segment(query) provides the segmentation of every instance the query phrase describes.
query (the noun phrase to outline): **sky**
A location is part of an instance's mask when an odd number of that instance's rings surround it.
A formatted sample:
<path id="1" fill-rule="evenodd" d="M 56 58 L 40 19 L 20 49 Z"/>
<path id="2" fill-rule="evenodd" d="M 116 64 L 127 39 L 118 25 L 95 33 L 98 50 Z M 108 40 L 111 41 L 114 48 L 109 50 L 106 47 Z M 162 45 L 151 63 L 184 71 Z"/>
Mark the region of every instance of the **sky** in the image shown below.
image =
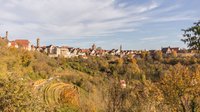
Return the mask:
<path id="1" fill-rule="evenodd" d="M 180 29 L 186 29 L 193 25 L 194 22 L 200 20 L 200 6 L 199 8 L 200 0 L 0 0 L 0 35 L 4 36 L 6 31 L 9 31 L 9 40 L 22 39 L 26 39 L 30 40 L 32 44 L 36 44 L 36 38 L 40 38 L 41 45 L 55 45 L 62 46 L 62 45 L 80 48 L 89 48 L 93 43 L 104 49 L 119 48 L 122 44 L 123 49 L 136 50 L 145 50 L 158 49 L 169 46 L 174 47 L 187 48 L 181 40 L 183 32 Z"/>

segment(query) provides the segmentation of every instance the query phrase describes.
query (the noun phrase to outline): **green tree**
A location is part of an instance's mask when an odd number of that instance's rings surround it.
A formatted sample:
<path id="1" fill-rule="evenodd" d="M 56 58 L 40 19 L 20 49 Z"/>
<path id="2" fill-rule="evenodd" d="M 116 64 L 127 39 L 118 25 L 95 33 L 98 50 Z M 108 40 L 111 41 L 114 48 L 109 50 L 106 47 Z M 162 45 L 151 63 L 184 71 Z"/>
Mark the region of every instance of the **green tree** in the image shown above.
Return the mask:
<path id="1" fill-rule="evenodd" d="M 187 44 L 187 45 L 190 49 L 194 49 L 200 51 L 200 28 L 199 24 L 200 26 L 200 21 L 197 22 L 193 24 L 195 25 L 187 29 L 183 29 L 184 33 L 183 35 L 184 39 L 181 39 L 183 42 Z"/>

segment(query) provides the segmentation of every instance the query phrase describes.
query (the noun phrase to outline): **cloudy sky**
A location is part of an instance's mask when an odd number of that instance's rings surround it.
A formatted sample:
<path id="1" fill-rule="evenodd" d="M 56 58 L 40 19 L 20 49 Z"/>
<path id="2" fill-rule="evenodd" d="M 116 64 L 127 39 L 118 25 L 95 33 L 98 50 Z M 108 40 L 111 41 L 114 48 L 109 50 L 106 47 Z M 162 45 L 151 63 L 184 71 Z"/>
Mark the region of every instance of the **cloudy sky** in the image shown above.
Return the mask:
<path id="1" fill-rule="evenodd" d="M 47 45 L 51 44 L 56 45 L 64 45 L 76 47 L 86 48 L 90 47 L 93 43 L 106 49 L 118 48 L 121 43 L 124 49 L 159 49 L 166 46 L 174 46 L 185 47 L 185 45 L 180 41 L 182 33 L 181 29 L 187 28 L 200 19 L 200 13 L 199 0 L 0 0 L 0 35 L 5 36 L 5 31 L 9 31 L 9 40 L 20 39 L 28 39 L 35 45 L 36 38 L 39 37 L 42 45 Z"/>

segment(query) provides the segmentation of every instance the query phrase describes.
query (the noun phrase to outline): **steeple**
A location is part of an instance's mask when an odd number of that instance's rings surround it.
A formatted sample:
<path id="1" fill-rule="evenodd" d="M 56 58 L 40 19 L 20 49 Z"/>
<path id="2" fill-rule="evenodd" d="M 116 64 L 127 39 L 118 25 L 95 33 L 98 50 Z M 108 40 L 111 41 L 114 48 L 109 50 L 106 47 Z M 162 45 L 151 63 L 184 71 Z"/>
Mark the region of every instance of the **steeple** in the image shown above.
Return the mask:
<path id="1" fill-rule="evenodd" d="M 8 39 L 8 31 L 6 31 L 6 34 L 5 39 L 9 40 Z"/>
<path id="2" fill-rule="evenodd" d="M 37 38 L 37 48 L 41 47 L 40 46 L 40 40 L 41 39 Z"/>
<path id="3" fill-rule="evenodd" d="M 122 45 L 120 45 L 120 52 L 122 52 Z"/>
<path id="4" fill-rule="evenodd" d="M 92 50 L 96 50 L 96 45 L 94 43 L 92 46 Z"/>

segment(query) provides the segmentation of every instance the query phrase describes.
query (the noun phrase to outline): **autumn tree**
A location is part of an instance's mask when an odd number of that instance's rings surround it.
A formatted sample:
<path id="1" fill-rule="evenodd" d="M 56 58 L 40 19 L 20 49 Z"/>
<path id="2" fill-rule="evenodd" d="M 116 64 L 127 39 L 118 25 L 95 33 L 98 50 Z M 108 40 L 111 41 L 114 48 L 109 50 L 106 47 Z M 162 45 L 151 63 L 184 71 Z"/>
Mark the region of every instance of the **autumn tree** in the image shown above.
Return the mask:
<path id="1" fill-rule="evenodd" d="M 197 22 L 193 24 L 195 25 L 187 29 L 183 29 L 184 33 L 183 35 L 184 39 L 180 39 L 186 44 L 187 44 L 187 45 L 190 49 L 194 49 L 200 51 L 200 21 Z"/>
<path id="2" fill-rule="evenodd" d="M 160 81 L 159 88 L 163 91 L 165 100 L 165 104 L 170 106 L 171 111 L 191 112 L 195 112 L 200 111 L 199 109 L 200 103 L 199 105 L 200 92 L 200 88 L 199 90 L 200 82 L 199 84 L 200 79 L 200 75 L 199 66 L 196 66 L 191 69 L 180 64 L 178 64 L 173 67 L 171 67 L 168 69 L 170 70 L 165 72 Z"/>
<path id="3" fill-rule="evenodd" d="M 5 47 L 7 44 L 7 42 L 1 38 L 0 39 L 0 45 L 1 47 Z"/>
<path id="4" fill-rule="evenodd" d="M 176 58 L 178 55 L 176 51 L 172 51 L 171 56 L 174 58 Z"/>
<path id="5" fill-rule="evenodd" d="M 129 88 L 126 89 L 129 89 L 127 99 L 128 99 L 127 104 L 128 112 L 162 112 L 166 110 L 162 108 L 159 108 L 159 104 L 160 106 L 163 100 L 163 96 L 162 93 L 158 87 L 150 81 L 148 80 L 143 81 L 133 80 L 130 84 Z"/>
<path id="6" fill-rule="evenodd" d="M 115 78 L 111 81 L 110 86 L 108 89 L 108 93 L 107 96 L 108 94 L 107 99 L 108 97 L 107 102 L 107 107 L 106 111 L 109 112 L 125 112 L 126 108 L 125 105 L 127 98 L 127 93 L 126 89 L 121 87 L 120 83 L 119 78 Z"/>
<path id="7" fill-rule="evenodd" d="M 42 94 L 41 94 L 36 91 L 34 91 L 33 87 L 29 81 L 23 77 L 20 77 L 16 74 L 11 74 L 5 79 L 0 79 L 0 102 L 1 100 L 0 107 L 0 111 L 7 112 L 16 112 L 14 111 L 23 112 L 28 112 L 48 111 L 53 110 L 49 109 L 52 107 L 48 107 L 43 100 L 43 98 Z"/>
<path id="8" fill-rule="evenodd" d="M 163 97 L 161 91 L 157 88 L 155 84 L 154 84 L 150 81 L 145 80 L 147 81 L 132 80 L 129 84 L 128 82 L 126 88 L 121 88 L 121 87 L 118 82 L 120 81 L 116 80 L 114 80 L 116 81 L 109 85 L 112 86 L 109 88 L 108 95 L 108 101 L 107 112 L 151 112 L 162 111 L 165 109 L 160 109 L 159 106 L 162 102 L 163 101 Z"/>
<path id="9" fill-rule="evenodd" d="M 155 60 L 160 61 L 163 59 L 162 52 L 163 51 L 156 51 L 153 57 L 154 57 Z"/>
<path id="10" fill-rule="evenodd" d="M 126 64 L 126 66 L 124 68 L 126 78 L 130 80 L 131 79 L 140 79 L 141 77 L 141 73 L 140 75 L 141 71 L 137 63 L 137 60 L 133 58 L 132 58 L 130 59 L 129 60 L 128 64 Z"/>

